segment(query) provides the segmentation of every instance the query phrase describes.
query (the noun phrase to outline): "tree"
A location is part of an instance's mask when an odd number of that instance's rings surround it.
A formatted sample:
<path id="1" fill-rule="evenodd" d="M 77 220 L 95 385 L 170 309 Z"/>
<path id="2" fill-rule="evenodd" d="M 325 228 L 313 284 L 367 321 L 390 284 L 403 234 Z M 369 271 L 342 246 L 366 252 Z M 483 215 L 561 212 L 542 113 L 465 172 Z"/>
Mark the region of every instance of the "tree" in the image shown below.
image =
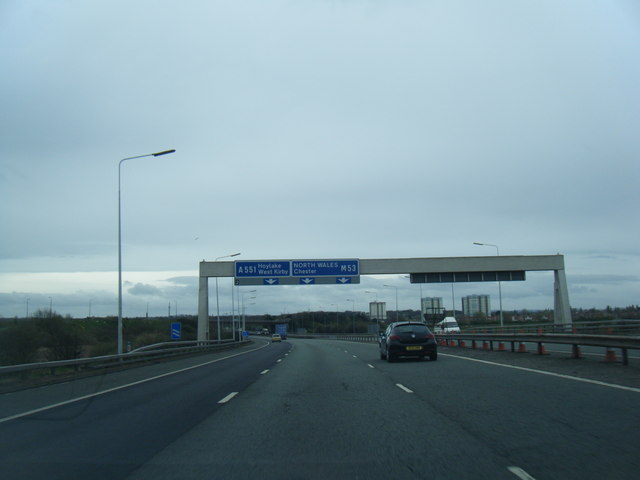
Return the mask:
<path id="1" fill-rule="evenodd" d="M 5 365 L 22 364 L 34 362 L 37 358 L 37 354 L 41 340 L 37 329 L 33 321 L 23 321 L 3 330 L 0 336 L 0 362 Z"/>
<path id="2" fill-rule="evenodd" d="M 68 316 L 64 319 L 58 312 L 38 310 L 32 315 L 36 320 L 36 324 L 39 331 L 42 336 L 42 345 L 47 348 L 47 359 L 51 361 L 56 360 L 74 359 L 79 357 L 85 337 L 83 326 L 77 321 L 75 321 Z"/>

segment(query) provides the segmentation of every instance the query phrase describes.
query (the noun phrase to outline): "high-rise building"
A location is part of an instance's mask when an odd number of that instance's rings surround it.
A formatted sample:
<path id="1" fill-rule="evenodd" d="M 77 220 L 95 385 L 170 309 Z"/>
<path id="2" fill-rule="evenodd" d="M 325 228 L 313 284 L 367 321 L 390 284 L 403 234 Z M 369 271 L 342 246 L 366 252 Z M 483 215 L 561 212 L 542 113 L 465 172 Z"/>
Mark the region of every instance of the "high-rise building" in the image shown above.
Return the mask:
<path id="1" fill-rule="evenodd" d="M 432 315 L 444 314 L 443 301 L 442 297 L 425 297 L 421 299 L 421 313 L 424 317 L 425 314 Z"/>
<path id="2" fill-rule="evenodd" d="M 478 313 L 482 313 L 487 317 L 489 317 L 491 313 L 490 299 L 490 295 L 470 295 L 462 298 L 462 302 L 463 314 L 470 317 Z"/>
<path id="3" fill-rule="evenodd" d="M 370 312 L 370 319 L 380 321 L 386 321 L 387 317 L 386 306 L 386 302 L 379 302 L 369 302 Z"/>

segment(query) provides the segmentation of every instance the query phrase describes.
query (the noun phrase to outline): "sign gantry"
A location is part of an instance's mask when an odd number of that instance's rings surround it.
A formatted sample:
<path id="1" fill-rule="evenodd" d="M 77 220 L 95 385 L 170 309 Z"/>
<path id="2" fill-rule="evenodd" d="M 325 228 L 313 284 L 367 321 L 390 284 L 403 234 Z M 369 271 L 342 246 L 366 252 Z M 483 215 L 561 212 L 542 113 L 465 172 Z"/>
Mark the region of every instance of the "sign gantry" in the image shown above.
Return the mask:
<path id="1" fill-rule="evenodd" d="M 248 285 L 315 285 L 324 284 L 343 285 L 360 283 L 360 275 L 408 274 L 412 283 L 432 283 L 525 280 L 525 271 L 554 271 L 554 320 L 556 324 L 571 325 L 571 318 L 563 255 L 550 255 L 414 258 L 380 259 L 260 260 L 228 262 L 200 262 L 198 320 L 198 341 L 209 339 L 208 277 L 234 277 L 234 284 L 239 286 Z"/>

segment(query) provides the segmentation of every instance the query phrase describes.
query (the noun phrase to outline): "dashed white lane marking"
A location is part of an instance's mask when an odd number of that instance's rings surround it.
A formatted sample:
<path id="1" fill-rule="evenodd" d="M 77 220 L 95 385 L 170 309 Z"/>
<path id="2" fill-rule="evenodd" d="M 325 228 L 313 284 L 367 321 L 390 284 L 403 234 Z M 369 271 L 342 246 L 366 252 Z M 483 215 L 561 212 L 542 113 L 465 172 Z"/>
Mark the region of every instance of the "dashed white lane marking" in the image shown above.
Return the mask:
<path id="1" fill-rule="evenodd" d="M 413 391 L 401 384 L 396 384 L 397 387 L 401 389 L 407 393 L 413 393 Z"/>
<path id="2" fill-rule="evenodd" d="M 449 354 L 442 354 L 440 355 L 481 363 L 513 369 L 530 372 L 566 379 L 587 383 L 630 391 L 637 393 L 640 393 L 640 388 L 630 387 L 621 385 L 613 384 L 595 380 L 577 377 L 540 370 L 494 362 Z"/>
<path id="3" fill-rule="evenodd" d="M 269 369 L 266 369 L 261 372 L 259 373 L 262 375 L 263 375 L 269 372 Z"/>
<path id="4" fill-rule="evenodd" d="M 507 468 L 507 469 L 522 480 L 534 480 L 536 479 L 527 473 L 527 472 L 520 468 L 516 466 L 511 466 Z"/>
<path id="5" fill-rule="evenodd" d="M 130 383 L 111 388 L 75 398 L 28 411 L 16 414 L 8 417 L 0 418 L 0 424 L 6 422 L 24 417 L 80 401 L 109 393 L 169 376 L 219 362 L 223 360 L 252 352 L 269 346 L 269 343 L 265 343 L 257 348 L 234 354 L 188 367 L 151 377 Z"/>
<path id="6" fill-rule="evenodd" d="M 373 369 L 375 368 L 373 365 L 369 364 L 367 364 L 367 366 Z"/>
<path id="7" fill-rule="evenodd" d="M 353 358 L 359 358 L 355 355 L 352 355 Z"/>
<path id="8" fill-rule="evenodd" d="M 277 363 L 282 362 L 282 359 L 279 359 L 278 358 Z"/>
<path id="9" fill-rule="evenodd" d="M 224 397 L 224 398 L 218 401 L 219 404 L 223 404 L 228 402 L 240 392 L 233 392 L 228 395 Z"/>

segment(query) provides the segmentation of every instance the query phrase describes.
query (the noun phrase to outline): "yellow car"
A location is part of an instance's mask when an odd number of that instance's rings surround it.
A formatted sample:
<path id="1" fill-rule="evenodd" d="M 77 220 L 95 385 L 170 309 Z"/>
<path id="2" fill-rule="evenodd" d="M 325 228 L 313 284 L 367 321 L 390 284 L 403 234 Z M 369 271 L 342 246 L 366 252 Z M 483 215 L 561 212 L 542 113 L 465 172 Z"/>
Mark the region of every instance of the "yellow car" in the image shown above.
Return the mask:
<path id="1" fill-rule="evenodd" d="M 280 334 L 274 333 L 276 334 L 272 334 L 271 339 L 272 342 L 281 342 L 282 340 Z"/>

